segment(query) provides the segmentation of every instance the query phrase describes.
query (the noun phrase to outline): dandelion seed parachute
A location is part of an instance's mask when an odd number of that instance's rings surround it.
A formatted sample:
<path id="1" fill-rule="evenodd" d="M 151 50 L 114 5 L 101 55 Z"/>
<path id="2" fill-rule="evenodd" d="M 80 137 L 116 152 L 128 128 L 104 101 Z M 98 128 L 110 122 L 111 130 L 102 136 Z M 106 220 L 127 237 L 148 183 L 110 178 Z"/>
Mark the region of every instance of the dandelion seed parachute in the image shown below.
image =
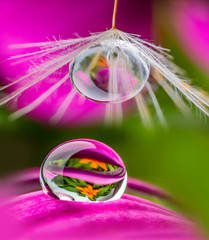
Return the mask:
<path id="1" fill-rule="evenodd" d="M 0 100 L 0 105 L 7 103 L 29 89 L 47 78 L 54 79 L 54 84 L 50 88 L 28 105 L 11 114 L 11 118 L 15 119 L 29 113 L 37 107 L 61 86 L 66 84 L 70 81 L 68 69 L 70 64 L 71 77 L 74 85 L 81 94 L 94 101 L 108 103 L 106 114 L 108 122 L 112 120 L 115 114 L 120 121 L 122 114 L 122 102 L 134 97 L 143 122 L 147 125 L 151 127 L 152 121 L 146 100 L 149 95 L 161 124 L 166 125 L 163 114 L 152 87 L 155 84 L 160 85 L 183 113 L 189 112 L 189 108 L 185 103 L 183 97 L 192 103 L 205 114 L 208 115 L 209 99 L 205 93 L 190 86 L 177 66 L 172 63 L 172 59 L 167 50 L 140 39 L 138 35 L 126 33 L 115 28 L 115 18 L 113 18 L 113 28 L 101 33 L 97 33 L 85 38 L 78 38 L 66 40 L 57 40 L 40 43 L 16 45 L 12 47 L 19 48 L 40 48 L 40 50 L 17 56 L 11 57 L 10 60 L 17 61 L 31 61 L 32 66 L 28 74 L 12 82 L 8 85 L 2 87 L 0 90 L 5 90 L 17 86 L 14 91 L 8 94 Z M 77 94 L 74 89 L 66 97 L 65 101 L 61 104 L 59 109 L 55 113 L 51 120 L 55 122 L 59 122 L 72 100 Z M 60 72 L 66 72 L 64 76 L 60 77 Z M 132 52 L 136 53 L 135 57 Z"/>

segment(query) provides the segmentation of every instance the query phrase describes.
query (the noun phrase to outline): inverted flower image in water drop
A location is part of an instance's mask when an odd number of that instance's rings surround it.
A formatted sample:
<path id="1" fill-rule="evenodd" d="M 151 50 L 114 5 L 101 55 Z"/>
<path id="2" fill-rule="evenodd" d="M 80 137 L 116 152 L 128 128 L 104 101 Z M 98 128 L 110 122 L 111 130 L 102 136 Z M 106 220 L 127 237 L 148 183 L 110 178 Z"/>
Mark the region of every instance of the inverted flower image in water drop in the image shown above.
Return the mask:
<path id="1" fill-rule="evenodd" d="M 76 201 L 91 201 L 95 202 L 102 201 L 116 200 L 121 197 L 125 190 L 127 182 L 127 176 L 124 163 L 115 151 L 106 145 L 97 141 L 86 139 L 78 139 L 66 142 L 53 149 L 48 155 L 42 165 L 40 175 L 40 181 L 44 192 L 49 196 L 63 200 Z"/>
<path id="2" fill-rule="evenodd" d="M 93 101 L 103 103 L 116 103 L 126 101 L 136 96 L 141 91 L 148 79 L 150 73 L 149 65 L 145 58 L 133 44 L 117 39 L 110 39 L 94 45 L 84 50 L 78 54 L 70 64 L 70 75 L 72 82 L 77 90 L 85 97 Z"/>

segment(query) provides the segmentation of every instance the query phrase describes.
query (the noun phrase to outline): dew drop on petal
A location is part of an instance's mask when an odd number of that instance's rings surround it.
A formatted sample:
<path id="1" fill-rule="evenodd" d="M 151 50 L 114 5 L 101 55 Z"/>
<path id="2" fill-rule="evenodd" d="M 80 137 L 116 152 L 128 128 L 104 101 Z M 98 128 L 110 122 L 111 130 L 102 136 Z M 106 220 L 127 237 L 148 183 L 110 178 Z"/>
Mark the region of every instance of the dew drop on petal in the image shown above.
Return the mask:
<path id="1" fill-rule="evenodd" d="M 145 58 L 133 44 L 122 40 L 113 39 L 111 40 L 107 40 L 99 44 L 96 44 L 80 52 L 70 64 L 70 78 L 75 88 L 85 97 L 90 100 L 101 103 L 117 103 L 129 100 L 135 96 L 142 90 L 149 77 L 150 71 L 149 65 Z"/>
<path id="2" fill-rule="evenodd" d="M 64 143 L 56 147 L 48 154 L 41 167 L 40 180 L 43 190 L 48 195 L 61 200 L 94 202 L 116 200 L 121 197 L 125 190 L 127 182 L 127 175 L 124 163 L 117 153 L 108 146 L 98 141 L 87 139 L 76 139 Z"/>

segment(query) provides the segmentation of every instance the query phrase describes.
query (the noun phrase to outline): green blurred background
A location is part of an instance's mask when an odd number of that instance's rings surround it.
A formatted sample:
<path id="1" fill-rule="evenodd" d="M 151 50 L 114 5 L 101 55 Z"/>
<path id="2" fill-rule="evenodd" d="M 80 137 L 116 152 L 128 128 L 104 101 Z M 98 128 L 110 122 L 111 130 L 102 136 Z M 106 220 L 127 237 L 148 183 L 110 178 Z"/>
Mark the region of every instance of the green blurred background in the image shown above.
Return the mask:
<path id="1" fill-rule="evenodd" d="M 0 173 L 2 177 L 16 171 L 32 167 L 39 167 L 47 153 L 57 145 L 64 141 L 77 138 L 92 138 L 103 142 L 107 144 L 117 151 L 124 161 L 129 175 L 155 184 L 165 189 L 175 196 L 183 205 L 185 211 L 189 211 L 192 215 L 206 227 L 209 227 L 209 175 L 208 171 L 209 167 L 209 126 L 208 119 L 195 113 L 188 117 L 183 116 L 164 92 L 160 89 L 157 93 L 157 97 L 161 105 L 168 124 L 167 131 L 160 126 L 155 113 L 153 117 L 155 125 L 154 129 L 146 129 L 142 124 L 137 111 L 125 118 L 122 125 L 108 128 L 101 124 L 94 127 L 55 129 L 24 118 L 11 122 L 7 119 L 9 112 L 4 109 L 0 109 L 0 141 L 1 163 Z M 154 17 L 153 19 L 155 36 L 164 46 L 170 48 L 177 64 L 187 71 L 187 75 L 194 80 L 194 84 L 198 85 L 209 91 L 209 76 L 198 68 L 195 63 L 188 58 L 179 44 L 172 29 L 172 24 L 168 21 L 165 22 L 167 12 L 162 1 L 155 2 L 153 6 Z"/>

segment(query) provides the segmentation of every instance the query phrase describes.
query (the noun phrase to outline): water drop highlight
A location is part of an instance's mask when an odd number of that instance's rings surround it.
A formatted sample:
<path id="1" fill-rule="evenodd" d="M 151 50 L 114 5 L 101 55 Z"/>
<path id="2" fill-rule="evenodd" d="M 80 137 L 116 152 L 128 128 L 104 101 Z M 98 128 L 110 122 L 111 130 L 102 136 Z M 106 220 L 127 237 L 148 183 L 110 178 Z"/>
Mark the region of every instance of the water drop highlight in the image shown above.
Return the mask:
<path id="1" fill-rule="evenodd" d="M 98 44 L 96 44 L 80 52 L 70 64 L 70 78 L 75 88 L 85 97 L 90 100 L 101 103 L 118 103 L 126 101 L 136 96 L 143 88 L 149 77 L 150 69 L 148 62 L 139 50 L 132 43 L 117 39 L 111 39 Z"/>
<path id="2" fill-rule="evenodd" d="M 121 197 L 125 190 L 127 182 L 127 175 L 124 163 L 117 153 L 108 146 L 98 141 L 87 139 L 76 139 L 63 143 L 52 150 L 48 155 L 41 166 L 40 181 L 44 192 L 49 196 L 63 200 L 89 202 L 95 202 L 115 200 L 119 199 Z"/>

